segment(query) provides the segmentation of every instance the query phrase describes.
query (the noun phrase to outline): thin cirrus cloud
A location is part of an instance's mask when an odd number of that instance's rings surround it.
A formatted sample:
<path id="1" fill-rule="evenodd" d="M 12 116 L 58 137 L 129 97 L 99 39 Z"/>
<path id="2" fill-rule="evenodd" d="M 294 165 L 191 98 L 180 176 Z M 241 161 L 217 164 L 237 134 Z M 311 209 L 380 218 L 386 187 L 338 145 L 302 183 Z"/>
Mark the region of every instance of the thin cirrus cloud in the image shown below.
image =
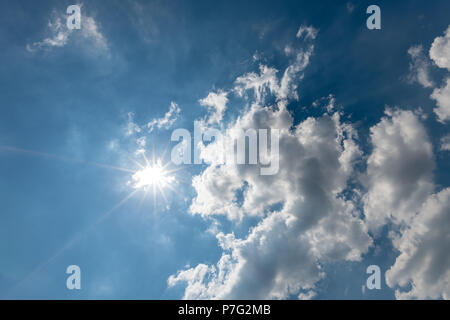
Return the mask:
<path id="1" fill-rule="evenodd" d="M 66 26 L 67 14 L 53 10 L 52 14 L 47 26 L 47 35 L 43 40 L 27 44 L 26 47 L 27 51 L 34 52 L 41 50 L 51 50 L 55 48 L 61 48 L 73 41 L 90 50 L 99 53 L 104 53 L 108 52 L 108 43 L 105 37 L 100 30 L 98 23 L 93 17 L 87 16 L 82 13 L 81 18 L 81 28 L 71 30 Z"/>

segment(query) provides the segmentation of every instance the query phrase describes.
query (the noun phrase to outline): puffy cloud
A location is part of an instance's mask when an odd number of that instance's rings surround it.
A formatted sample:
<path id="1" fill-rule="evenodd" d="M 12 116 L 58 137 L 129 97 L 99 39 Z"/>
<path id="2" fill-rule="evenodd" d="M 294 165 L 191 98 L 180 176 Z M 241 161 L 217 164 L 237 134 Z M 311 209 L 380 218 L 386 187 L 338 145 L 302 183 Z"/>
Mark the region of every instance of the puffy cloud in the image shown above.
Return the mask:
<path id="1" fill-rule="evenodd" d="M 210 92 L 206 98 L 200 100 L 200 105 L 208 107 L 210 109 L 211 113 L 208 118 L 207 123 L 219 123 L 222 121 L 223 115 L 227 107 L 228 99 L 227 97 L 228 93 L 223 91 L 219 91 L 218 93 Z"/>
<path id="2" fill-rule="evenodd" d="M 447 78 L 445 86 L 441 88 L 435 88 L 431 96 L 432 99 L 436 100 L 437 105 L 438 107 L 434 109 L 434 111 L 438 117 L 439 122 L 444 122 L 448 120 L 450 120 L 450 78 Z"/>
<path id="3" fill-rule="evenodd" d="M 217 140 L 202 147 L 201 157 L 210 165 L 199 175 L 193 178 L 193 186 L 197 193 L 190 208 L 191 212 L 212 219 L 220 214 L 233 221 L 243 220 L 247 217 L 256 217 L 260 221 L 242 238 L 236 238 L 233 233 L 227 234 L 214 230 L 223 252 L 219 261 L 214 265 L 199 264 L 195 267 L 180 271 L 168 279 L 168 286 L 186 282 L 184 298 L 191 299 L 224 298 L 251 299 L 282 298 L 297 295 L 300 299 L 313 298 L 315 283 L 325 276 L 320 264 L 342 260 L 357 261 L 373 242 L 354 202 L 343 195 L 347 189 L 349 180 L 354 176 L 354 166 L 362 154 L 355 141 L 356 133 L 351 125 L 342 123 L 338 113 L 307 119 L 295 126 L 291 115 L 286 106 L 289 99 L 295 99 L 297 86 L 293 84 L 307 65 L 312 52 L 312 45 L 306 50 L 299 51 L 294 61 L 285 70 L 282 77 L 278 79 L 276 69 L 261 65 L 259 74 L 249 73 L 236 79 L 234 92 L 243 97 L 249 90 L 254 93 L 254 100 L 244 112 L 228 125 L 222 139 L 236 139 L 236 132 L 244 132 L 248 129 L 279 129 L 279 172 L 274 175 L 260 175 L 261 164 L 245 165 L 217 162 L 216 156 L 223 148 L 223 141 Z M 265 106 L 265 97 L 269 94 L 276 98 L 276 105 Z"/>
<path id="4" fill-rule="evenodd" d="M 433 82 L 430 79 L 429 71 L 430 63 L 428 59 L 425 55 L 423 51 L 423 47 L 421 45 L 412 47 L 407 51 L 410 56 L 412 61 L 410 64 L 410 71 L 409 80 L 412 82 L 417 82 L 424 87 L 428 88 L 433 86 Z"/>
<path id="5" fill-rule="evenodd" d="M 447 68 L 450 72 L 450 25 L 445 32 L 444 37 L 439 37 L 435 38 L 432 44 L 431 48 L 429 52 L 430 58 L 441 68 Z"/>
<path id="6" fill-rule="evenodd" d="M 447 76 L 445 83 L 441 88 L 437 87 L 430 78 L 430 67 L 431 65 L 427 57 L 423 54 L 423 46 L 420 45 L 411 47 L 407 52 L 411 56 L 410 73 L 408 77 L 411 82 L 417 82 L 427 88 L 434 88 L 434 89 L 430 97 L 436 101 L 437 107 L 433 110 L 439 121 L 443 123 L 450 119 L 450 77 Z M 429 57 L 438 67 L 450 70 L 450 25 L 445 32 L 444 36 L 435 38 L 429 51 Z"/>
<path id="7" fill-rule="evenodd" d="M 398 286 L 406 288 L 396 290 L 396 297 L 399 299 L 424 299 L 428 298 L 437 299 L 441 298 L 446 299 L 450 299 L 450 257 L 449 253 L 450 243 L 450 238 L 447 233 L 450 229 L 450 189 L 448 188 L 436 194 L 429 197 L 420 210 L 419 214 L 414 219 L 407 230 L 398 238 L 394 242 L 395 247 L 401 252 L 397 258 L 394 265 L 387 271 L 386 276 L 387 284 L 392 287 Z"/>
<path id="8" fill-rule="evenodd" d="M 35 42 L 31 44 L 27 44 L 26 48 L 30 53 L 41 49 L 45 50 L 49 50 L 53 48 L 66 46 L 71 38 L 81 41 L 88 42 L 89 46 L 85 45 L 85 48 L 91 51 L 100 52 L 104 52 L 108 51 L 108 46 L 107 41 L 103 34 L 100 32 L 98 24 L 93 17 L 82 14 L 81 19 L 81 29 L 69 29 L 66 24 L 67 15 L 53 11 L 51 20 L 48 22 L 49 36 L 41 41 Z"/>
<path id="9" fill-rule="evenodd" d="M 286 78 L 298 73 L 306 67 L 312 48 L 309 48 L 287 68 L 279 81 L 276 70 L 265 66 L 260 66 L 260 74 L 250 73 L 238 78 L 235 92 L 242 96 L 248 91 L 254 91 L 254 103 L 226 128 L 225 137 L 235 138 L 236 132 L 244 132 L 248 129 L 278 129 L 280 133 L 279 140 L 279 173 L 268 176 L 260 175 L 260 164 L 252 165 L 221 164 L 216 161 L 216 156 L 223 148 L 223 141 L 215 141 L 203 147 L 201 155 L 210 165 L 199 175 L 193 179 L 193 185 L 197 193 L 190 208 L 191 212 L 212 219 L 221 214 L 230 220 L 242 220 L 248 217 L 256 217 L 260 222 L 242 238 L 236 238 L 234 234 L 225 234 L 216 230 L 216 235 L 223 253 L 216 265 L 199 264 L 195 267 L 180 271 L 168 279 L 168 286 L 186 282 L 185 299 L 224 298 L 285 298 L 294 294 L 301 298 L 313 298 L 315 283 L 325 276 L 320 263 L 343 260 L 358 261 L 371 244 L 367 229 L 353 201 L 343 196 L 354 173 L 354 165 L 360 158 L 361 152 L 355 141 L 356 133 L 351 125 L 342 123 L 338 113 L 317 118 L 309 118 L 294 127 L 292 116 L 286 107 L 287 99 L 294 97 L 295 86 L 287 84 Z M 265 94 L 273 94 L 278 101 L 274 106 L 262 107 Z"/>
<path id="10" fill-rule="evenodd" d="M 182 271 L 169 278 L 168 284 L 172 286 L 180 282 L 187 282 L 184 299 L 227 298 L 285 298 L 293 294 L 300 294 L 301 290 L 312 291 L 315 283 L 325 276 L 319 263 L 341 260 L 357 261 L 372 243 L 366 227 L 352 201 L 345 199 L 342 195 L 353 172 L 354 162 L 361 156 L 354 140 L 351 126 L 341 123 L 337 113 L 332 116 L 325 115 L 317 119 L 309 118 L 291 130 L 292 118 L 286 108 L 280 105 L 277 110 L 254 106 L 234 123 L 241 128 L 277 126 L 281 130 L 280 143 L 280 172 L 274 176 L 260 176 L 258 170 L 249 166 L 225 165 L 211 165 L 199 176 L 195 178 L 193 184 L 198 194 L 191 207 L 192 212 L 211 217 L 224 213 L 229 219 L 250 216 L 260 217 L 260 221 L 243 240 L 235 238 L 234 234 L 217 233 L 217 237 L 224 252 L 218 263 L 211 266 L 201 265 Z M 236 193 L 244 187 L 242 205 L 236 201 Z M 280 204 L 281 209 L 275 210 L 276 204 Z"/>
<path id="11" fill-rule="evenodd" d="M 424 127 L 412 111 L 387 110 L 387 115 L 375 126 L 371 128 L 371 139 L 373 150 L 367 161 L 367 167 L 366 182 L 369 191 L 363 196 L 364 212 L 370 229 L 375 231 L 389 221 L 396 223 L 409 223 L 422 204 L 433 190 L 432 173 L 434 166 L 432 147 Z"/>
<path id="12" fill-rule="evenodd" d="M 450 260 L 447 253 L 450 246 L 446 231 L 449 227 L 450 188 L 434 194 L 433 171 L 435 166 L 431 142 L 417 112 L 387 109 L 385 116 L 369 132 L 373 149 L 367 159 L 367 168 L 360 181 L 366 189 L 366 194 L 355 188 L 356 164 L 365 158 L 357 144 L 357 134 L 351 124 L 341 122 L 341 114 L 334 112 L 335 98 L 331 95 L 328 113 L 316 118 L 310 117 L 294 126 L 292 116 L 286 107 L 290 99 L 297 99 L 297 83 L 312 54 L 313 45 L 297 52 L 296 58 L 279 77 L 276 69 L 261 65 L 259 72 L 249 73 L 238 78 L 231 92 L 247 97 L 248 92 L 253 93 L 253 100 L 240 115 L 226 127 L 224 139 L 236 138 L 236 133 L 249 129 L 270 128 L 279 130 L 279 173 L 268 177 L 259 174 L 260 165 L 240 165 L 217 162 L 217 155 L 223 146 L 223 141 L 216 141 L 202 146 L 201 157 L 210 164 L 202 173 L 194 178 L 193 186 L 197 193 L 190 207 L 191 212 L 216 222 L 214 232 L 223 251 L 218 263 L 210 265 L 202 264 L 181 271 L 169 277 L 168 285 L 186 284 L 184 299 L 241 299 L 246 298 L 257 299 L 297 297 L 302 300 L 316 296 L 316 283 L 326 276 L 320 265 L 340 261 L 359 261 L 372 243 L 369 230 L 377 234 L 381 227 L 387 224 L 393 225 L 390 237 L 400 255 L 386 275 L 387 284 L 396 289 L 396 298 L 449 298 L 450 278 Z M 412 58 L 411 70 L 415 80 L 427 87 L 432 85 L 428 72 L 428 62 L 422 53 L 421 47 L 413 47 L 408 51 Z M 220 224 L 215 220 L 218 215 L 235 222 L 251 217 L 259 222 L 244 236 L 237 238 L 234 233 L 220 233 Z M 438 88 L 432 95 L 440 102 L 447 93 Z M 311 40 L 316 36 L 301 28 L 300 37 Z M 269 94 L 276 99 L 273 105 L 267 107 Z M 442 138 L 442 150 L 447 149 L 447 138 Z M 359 205 L 361 199 L 363 214 Z"/>
<path id="13" fill-rule="evenodd" d="M 450 71 L 450 25 L 445 32 L 444 37 L 436 37 L 433 42 L 431 48 L 429 52 L 430 57 L 435 63 L 438 67 L 446 69 Z M 447 77 L 446 82 L 444 86 L 440 88 L 435 88 L 431 96 L 432 99 L 436 100 L 437 106 L 434 110 L 440 122 L 444 122 L 450 120 L 450 77 Z"/>
<path id="14" fill-rule="evenodd" d="M 365 215 L 369 228 L 375 231 L 389 222 L 394 223 L 390 236 L 399 254 L 394 264 L 386 273 L 386 281 L 389 286 L 396 289 L 396 298 L 401 299 L 450 298 L 450 259 L 448 253 L 450 242 L 448 235 L 450 224 L 450 188 L 433 195 L 435 187 L 432 177 L 434 162 L 431 144 L 423 126 L 412 111 L 388 111 L 387 116 L 371 129 L 371 138 L 374 149 L 367 162 L 367 182 L 369 189 L 363 198 Z"/>
<path id="15" fill-rule="evenodd" d="M 154 119 L 147 124 L 147 128 L 148 127 L 150 132 L 152 132 L 156 126 L 157 129 L 166 128 L 166 129 L 170 128 L 177 119 L 181 111 L 181 110 L 177 103 L 171 102 L 171 104 L 168 112 L 161 118 Z"/>
<path id="16" fill-rule="evenodd" d="M 243 182 L 234 167 L 228 165 L 216 166 L 209 166 L 202 174 L 193 178 L 192 184 L 197 193 L 197 197 L 193 199 L 192 204 L 190 208 L 191 212 L 197 213 L 205 216 L 219 214 L 225 214 L 232 220 L 242 218 L 241 213 L 237 204 L 236 191 L 243 186 Z"/>

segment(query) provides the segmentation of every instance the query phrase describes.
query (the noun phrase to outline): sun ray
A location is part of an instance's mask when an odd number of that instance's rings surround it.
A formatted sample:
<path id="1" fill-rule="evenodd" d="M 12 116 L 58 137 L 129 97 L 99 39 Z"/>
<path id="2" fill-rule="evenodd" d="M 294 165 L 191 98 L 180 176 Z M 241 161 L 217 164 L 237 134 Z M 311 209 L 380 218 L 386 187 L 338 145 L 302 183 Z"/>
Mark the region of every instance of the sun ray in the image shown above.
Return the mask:
<path id="1" fill-rule="evenodd" d="M 12 152 L 25 154 L 33 156 L 44 157 L 55 159 L 66 162 L 84 164 L 99 167 L 111 169 L 126 172 L 134 172 L 133 170 L 114 166 L 111 165 L 94 162 L 81 160 L 77 160 L 69 157 L 55 154 L 42 152 L 31 150 L 13 147 L 4 145 L 0 145 L 0 150 L 3 150 Z"/>
<path id="2" fill-rule="evenodd" d="M 163 188 L 162 188 L 160 184 L 156 185 L 158 186 L 159 191 L 163 197 L 163 200 L 164 198 L 166 205 L 168 202 L 168 201 Z"/>
<path id="3" fill-rule="evenodd" d="M 149 168 L 150 164 L 144 152 L 141 153 L 145 161 L 146 165 L 147 168 L 148 166 Z"/>
<path id="4" fill-rule="evenodd" d="M 167 152 L 167 147 L 161 158 L 156 159 L 153 147 L 152 150 L 152 158 L 150 162 L 144 151 L 141 153 L 145 162 L 144 166 L 134 159 L 130 158 L 138 167 L 138 170 L 134 170 L 95 162 L 78 160 L 65 156 L 25 149 L 4 145 L 0 145 L 0 151 L 14 152 L 27 155 L 54 159 L 70 163 L 86 164 L 87 165 L 131 173 L 134 184 L 134 190 L 105 213 L 98 218 L 90 225 L 78 233 L 62 247 L 55 252 L 52 256 L 40 264 L 23 278 L 19 283 L 10 290 L 7 296 L 12 295 L 44 268 L 56 259 L 67 250 L 82 239 L 82 238 L 135 195 L 139 190 L 143 190 L 143 194 L 139 204 L 140 209 L 151 188 L 153 196 L 153 206 L 155 214 L 157 210 L 157 194 L 160 193 L 163 198 L 166 205 L 168 201 L 164 188 L 168 188 L 177 196 L 182 198 L 178 191 L 173 187 L 173 183 L 178 183 L 173 174 L 185 168 L 166 169 L 171 165 L 170 161 L 163 163 L 162 159 L 164 158 Z M 158 216 L 154 215 L 155 219 Z"/>
<path id="5" fill-rule="evenodd" d="M 156 214 L 157 208 L 157 204 L 156 200 L 157 202 L 156 193 L 156 187 L 154 183 L 153 186 L 153 203 L 154 211 Z"/>
<path id="6" fill-rule="evenodd" d="M 155 165 L 156 161 L 155 160 L 155 148 L 153 143 L 152 146 L 152 165 Z"/>
<path id="7" fill-rule="evenodd" d="M 187 169 L 184 167 L 178 167 L 180 168 L 176 168 L 171 170 L 165 171 L 167 174 L 173 173 L 183 170 Z"/>
<path id="8" fill-rule="evenodd" d="M 115 211 L 127 202 L 138 190 L 134 190 L 109 210 L 87 227 L 77 234 L 62 247 L 58 250 L 49 258 L 40 264 L 23 278 L 19 283 L 9 290 L 7 297 L 12 295 L 18 290 L 27 282 L 33 278 L 36 274 L 56 259 L 67 250 L 82 239 L 85 235 L 109 216 Z"/>
<path id="9" fill-rule="evenodd" d="M 137 161 L 133 159 L 130 157 L 129 158 L 130 160 L 136 164 L 136 165 L 142 169 L 146 168 L 144 167 L 146 166 L 144 166 Z"/>
<path id="10" fill-rule="evenodd" d="M 178 182 L 172 174 L 184 168 L 167 169 L 171 164 L 170 160 L 164 163 L 162 160 L 166 155 L 168 148 L 166 148 L 161 158 L 156 159 L 153 145 L 151 162 L 147 157 L 144 151 L 141 153 L 145 163 L 144 165 L 134 159 L 130 158 L 137 166 L 138 170 L 129 169 L 101 163 L 88 161 L 78 160 L 65 156 L 13 147 L 6 145 L 0 145 L 0 151 L 12 152 L 31 156 L 49 158 L 71 163 L 75 163 L 116 170 L 130 173 L 134 182 L 134 190 L 105 213 L 99 217 L 92 223 L 77 234 L 51 256 L 43 262 L 38 265 L 30 272 L 16 285 L 8 292 L 7 297 L 15 294 L 26 283 L 33 278 L 43 269 L 55 260 L 67 250 L 78 242 L 98 225 L 135 195 L 139 190 L 143 190 L 143 195 L 139 203 L 139 211 L 152 188 L 153 198 L 153 207 L 155 214 L 157 210 L 158 193 L 160 193 L 166 204 L 169 202 L 164 189 L 168 188 L 178 197 L 182 198 L 178 190 L 174 188 L 173 184 Z M 157 214 L 153 216 L 157 219 Z"/>

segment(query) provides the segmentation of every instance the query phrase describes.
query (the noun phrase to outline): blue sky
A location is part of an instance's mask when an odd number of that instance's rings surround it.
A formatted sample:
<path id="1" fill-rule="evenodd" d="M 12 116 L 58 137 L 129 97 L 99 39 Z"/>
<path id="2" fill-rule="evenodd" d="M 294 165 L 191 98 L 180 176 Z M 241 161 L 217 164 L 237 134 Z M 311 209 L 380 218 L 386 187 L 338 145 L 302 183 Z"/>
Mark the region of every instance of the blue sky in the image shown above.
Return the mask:
<path id="1" fill-rule="evenodd" d="M 366 1 L 120 1 L 83 1 L 81 30 L 66 30 L 66 9 L 72 1 L 4 1 L 0 3 L 0 196 L 0 299 L 162 299 L 201 298 L 282 298 L 351 299 L 448 298 L 450 284 L 448 227 L 450 167 L 449 156 L 450 90 L 445 85 L 450 69 L 449 1 L 380 1 L 382 30 L 366 29 L 366 8 L 373 3 Z M 175 128 L 193 129 L 195 120 L 209 121 L 220 107 L 216 99 L 207 106 L 200 102 L 211 93 L 226 94 L 227 100 L 222 119 L 212 125 L 225 131 L 244 123 L 260 123 L 257 115 L 288 130 L 281 137 L 280 174 L 260 179 L 246 169 L 197 165 L 170 165 L 171 134 Z M 133 186 L 133 175 L 145 161 L 140 150 L 167 163 L 176 181 L 155 196 Z M 263 76 L 262 66 L 278 70 L 273 78 L 277 85 L 250 83 L 264 94 L 259 100 L 250 88 L 240 96 L 237 79 Z M 367 278 L 366 267 L 372 264 L 381 266 L 382 290 L 362 290 Z M 82 290 L 67 290 L 65 269 L 74 263 L 82 270 Z M 281 79 L 289 67 L 294 71 L 287 96 L 281 92 Z M 317 161 L 318 173 L 308 178 L 309 164 Z M 289 217 L 295 218 L 299 226 L 289 227 Z M 334 144 L 330 143 L 341 131 L 346 133 Z M 321 183 L 320 176 L 329 174 L 329 181 Z M 283 239 L 274 237 L 279 226 Z M 331 208 L 320 207 L 322 198 Z M 289 148 L 292 138 L 300 142 Z M 311 28 L 297 36 L 301 28 Z"/>

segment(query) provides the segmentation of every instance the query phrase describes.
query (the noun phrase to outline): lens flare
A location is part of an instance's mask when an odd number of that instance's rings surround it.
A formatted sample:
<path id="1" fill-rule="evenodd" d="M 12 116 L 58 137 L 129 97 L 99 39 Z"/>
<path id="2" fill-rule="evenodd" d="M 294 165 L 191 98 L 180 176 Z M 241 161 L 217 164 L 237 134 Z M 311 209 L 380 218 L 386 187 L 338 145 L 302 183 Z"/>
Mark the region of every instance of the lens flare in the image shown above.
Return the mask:
<path id="1" fill-rule="evenodd" d="M 132 178 L 134 182 L 134 188 L 139 189 L 144 189 L 155 186 L 163 187 L 169 184 L 174 181 L 174 177 L 168 174 L 160 163 L 153 165 L 149 165 L 140 170 L 133 174 Z"/>

